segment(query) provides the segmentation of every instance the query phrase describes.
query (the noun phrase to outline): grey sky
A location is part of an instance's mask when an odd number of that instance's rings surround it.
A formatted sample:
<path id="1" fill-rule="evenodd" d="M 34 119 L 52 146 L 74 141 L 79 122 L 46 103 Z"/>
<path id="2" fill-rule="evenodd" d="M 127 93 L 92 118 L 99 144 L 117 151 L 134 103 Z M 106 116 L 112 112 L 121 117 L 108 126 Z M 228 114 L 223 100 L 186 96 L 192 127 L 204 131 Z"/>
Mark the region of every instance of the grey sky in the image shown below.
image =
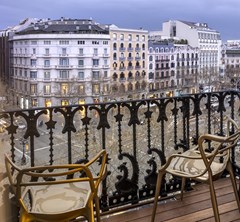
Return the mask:
<path id="1" fill-rule="evenodd" d="M 176 19 L 195 22 L 207 22 L 211 28 L 213 28 L 220 32 L 223 40 L 232 39 L 240 39 L 240 0 L 85 0 L 1 0 L 0 3 L 0 29 L 17 24 L 22 20 L 27 17 L 56 19 L 61 17 L 76 18 L 92 18 L 100 23 L 108 23 L 115 24 L 120 27 L 127 28 L 139 28 L 141 27 L 147 30 L 160 30 L 162 22 L 171 19 Z"/>

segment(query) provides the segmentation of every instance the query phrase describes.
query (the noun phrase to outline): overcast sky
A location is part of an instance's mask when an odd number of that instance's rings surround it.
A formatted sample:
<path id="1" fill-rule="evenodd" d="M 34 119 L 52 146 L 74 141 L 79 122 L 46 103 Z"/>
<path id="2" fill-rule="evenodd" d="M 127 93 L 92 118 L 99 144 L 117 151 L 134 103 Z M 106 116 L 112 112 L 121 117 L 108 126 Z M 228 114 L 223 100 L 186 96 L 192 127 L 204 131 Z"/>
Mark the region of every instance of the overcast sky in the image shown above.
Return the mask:
<path id="1" fill-rule="evenodd" d="M 182 20 L 196 22 L 206 22 L 212 28 L 220 32 L 223 40 L 232 39 L 240 39 L 240 0 L 0 0 L 0 29 L 5 29 L 6 27 L 16 25 L 22 20 L 29 17 L 38 18 L 46 18 L 57 19 L 61 17 L 74 18 L 91 18 L 99 23 L 114 24 L 123 28 L 139 28 L 141 27 L 147 30 L 161 30 L 163 21 L 172 20 Z"/>

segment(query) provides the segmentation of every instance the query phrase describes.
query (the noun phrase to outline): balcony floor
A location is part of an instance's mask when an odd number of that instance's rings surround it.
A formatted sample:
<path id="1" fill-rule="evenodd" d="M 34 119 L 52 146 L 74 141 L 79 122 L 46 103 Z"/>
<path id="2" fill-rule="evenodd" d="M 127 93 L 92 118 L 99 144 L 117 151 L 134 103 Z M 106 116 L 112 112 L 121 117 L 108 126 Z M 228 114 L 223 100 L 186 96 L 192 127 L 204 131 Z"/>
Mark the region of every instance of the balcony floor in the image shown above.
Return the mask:
<path id="1" fill-rule="evenodd" d="M 163 221 L 170 222 L 178 222 L 182 221 L 187 222 L 194 222 L 198 221 L 205 222 L 209 222 L 214 221 L 213 213 L 208 186 L 207 184 L 199 184 L 194 186 L 192 191 L 185 193 L 184 192 L 183 201 L 179 199 L 180 197 L 178 193 L 175 197 L 176 200 L 170 200 L 159 202 L 159 203 L 155 220 L 157 222 Z M 214 182 L 218 203 L 220 214 L 220 218 L 222 222 L 235 222 L 240 221 L 240 215 L 235 198 L 230 180 L 229 178 L 225 179 L 218 180 Z M 124 212 L 123 213 L 111 216 L 102 216 L 102 222 L 145 222 L 150 221 L 151 217 L 152 208 L 152 204 L 142 207 Z"/>

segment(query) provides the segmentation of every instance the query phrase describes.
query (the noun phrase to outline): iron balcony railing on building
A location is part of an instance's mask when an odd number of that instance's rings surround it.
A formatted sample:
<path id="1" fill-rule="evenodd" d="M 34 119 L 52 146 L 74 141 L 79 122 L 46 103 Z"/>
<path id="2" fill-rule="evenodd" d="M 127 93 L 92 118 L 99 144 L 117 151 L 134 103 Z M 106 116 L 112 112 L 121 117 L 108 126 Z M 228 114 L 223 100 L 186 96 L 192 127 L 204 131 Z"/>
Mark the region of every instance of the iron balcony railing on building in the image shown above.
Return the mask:
<path id="1" fill-rule="evenodd" d="M 165 98 L 114 102 L 40 108 L 24 110 L 7 111 L 1 113 L 0 118 L 7 123 L 6 132 L 1 134 L 5 149 L 9 149 L 12 159 L 17 165 L 30 166 L 72 163 L 82 163 L 88 161 L 97 152 L 103 148 L 108 152 L 108 173 L 103 185 L 101 200 L 101 207 L 104 212 L 116 207 L 140 203 L 153 197 L 157 178 L 157 168 L 164 164 L 169 155 L 187 150 L 195 146 L 200 135 L 204 133 L 225 134 L 224 122 L 227 115 L 238 121 L 240 100 L 240 91 L 222 91 L 220 92 L 191 94 Z M 181 187 L 181 181 L 177 178 L 169 178 L 165 177 L 162 195 L 166 196 Z M 240 162 L 239 147 L 235 147 L 231 154 L 231 159 L 236 175 L 240 176 L 239 160 Z M 23 139 L 28 145 L 27 150 L 21 142 Z M 190 189 L 191 185 L 189 181 L 186 185 L 186 189 Z M 207 150 L 211 152 L 210 143 Z"/>

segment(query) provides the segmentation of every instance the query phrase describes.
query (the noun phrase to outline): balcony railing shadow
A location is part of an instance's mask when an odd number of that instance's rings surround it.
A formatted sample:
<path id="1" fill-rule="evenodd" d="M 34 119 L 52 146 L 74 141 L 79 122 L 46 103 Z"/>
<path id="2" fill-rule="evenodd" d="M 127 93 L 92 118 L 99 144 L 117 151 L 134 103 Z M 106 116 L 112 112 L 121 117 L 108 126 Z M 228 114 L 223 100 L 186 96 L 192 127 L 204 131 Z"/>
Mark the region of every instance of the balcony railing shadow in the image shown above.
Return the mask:
<path id="1" fill-rule="evenodd" d="M 157 168 L 165 163 L 166 159 L 170 154 L 185 151 L 195 145 L 200 135 L 204 133 L 225 134 L 224 123 L 225 115 L 238 120 L 239 112 L 239 99 L 240 93 L 236 91 L 222 91 L 220 92 L 183 95 L 178 97 L 116 102 L 55 107 L 8 111 L 1 113 L 0 118 L 6 122 L 5 133 L 2 133 L 2 144 L 11 156 L 12 160 L 18 165 L 24 167 L 50 164 L 84 163 L 102 149 L 106 150 L 108 154 L 108 174 L 103 184 L 101 200 L 101 211 L 106 211 L 129 204 L 136 205 L 150 199 L 154 196 L 157 173 Z M 165 179 L 162 194 L 165 198 L 171 193 L 180 189 L 181 181 L 174 177 Z M 232 152 L 231 158 L 236 175 L 240 176 L 239 161 L 239 150 L 235 148 Z M 191 189 L 191 184 L 186 184 L 186 190 Z"/>

